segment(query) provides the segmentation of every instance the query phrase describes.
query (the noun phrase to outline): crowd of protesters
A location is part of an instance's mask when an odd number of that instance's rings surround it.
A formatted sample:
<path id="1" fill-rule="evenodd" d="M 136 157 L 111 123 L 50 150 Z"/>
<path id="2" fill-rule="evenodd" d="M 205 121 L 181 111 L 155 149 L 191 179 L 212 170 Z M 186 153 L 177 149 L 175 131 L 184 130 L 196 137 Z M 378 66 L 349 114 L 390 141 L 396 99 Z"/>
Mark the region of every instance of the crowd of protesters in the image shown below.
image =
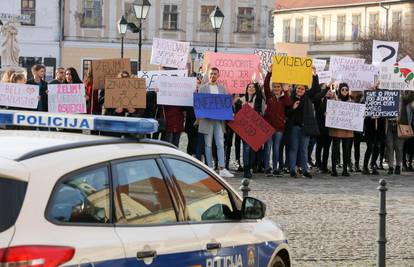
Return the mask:
<path id="1" fill-rule="evenodd" d="M 187 135 L 187 152 L 218 171 L 222 177 L 232 177 L 230 170 L 231 155 L 234 147 L 236 163 L 235 171 L 243 172 L 245 178 L 252 178 L 253 173 L 263 173 L 267 176 L 289 175 L 294 178 L 300 175 L 312 179 L 312 173 L 329 173 L 333 176 L 339 176 L 338 169 L 342 169 L 341 176 L 348 176 L 353 172 L 360 172 L 365 175 L 379 175 L 378 170 L 383 170 L 386 162 L 388 174 L 400 175 L 402 171 L 413 172 L 414 139 L 399 138 L 397 128 L 399 124 L 414 126 L 414 92 L 402 92 L 401 96 L 399 117 L 381 118 L 366 117 L 364 121 L 364 132 L 328 128 L 324 125 L 328 100 L 364 103 L 363 92 L 350 91 L 347 83 L 320 84 L 315 68 L 313 68 L 313 78 L 311 86 L 276 83 L 271 82 L 272 71 L 266 73 L 259 67 L 262 77 L 247 84 L 245 94 L 233 95 L 233 110 L 235 115 L 244 105 L 249 105 L 274 128 L 275 132 L 259 150 L 255 151 L 228 126 L 225 121 L 208 119 L 197 119 L 192 107 L 184 107 L 157 105 L 157 91 L 147 91 L 146 109 L 104 108 L 105 90 L 93 90 L 93 77 L 90 71 L 82 82 L 75 68 L 64 68 L 60 67 L 56 69 L 55 78 L 49 84 L 70 83 L 85 84 L 87 114 L 140 117 L 158 119 L 160 131 L 148 137 L 169 142 L 179 147 L 182 133 Z M 9 70 L 2 77 L 2 83 L 24 83 L 39 85 L 39 100 L 37 110 L 47 112 L 48 84 L 45 79 L 45 66 L 36 64 L 32 69 L 32 79 L 26 81 L 26 75 Z M 209 69 L 191 74 L 197 77 L 197 92 L 213 94 L 227 94 L 227 88 L 217 82 L 220 76 L 220 70 L 216 68 Z M 125 71 L 118 74 L 119 78 L 135 77 Z M 366 144 L 362 159 L 362 167 L 360 156 L 362 143 Z M 377 90 L 379 85 L 373 85 L 369 90 Z M 123 136 L 120 134 L 103 133 L 109 135 Z"/>

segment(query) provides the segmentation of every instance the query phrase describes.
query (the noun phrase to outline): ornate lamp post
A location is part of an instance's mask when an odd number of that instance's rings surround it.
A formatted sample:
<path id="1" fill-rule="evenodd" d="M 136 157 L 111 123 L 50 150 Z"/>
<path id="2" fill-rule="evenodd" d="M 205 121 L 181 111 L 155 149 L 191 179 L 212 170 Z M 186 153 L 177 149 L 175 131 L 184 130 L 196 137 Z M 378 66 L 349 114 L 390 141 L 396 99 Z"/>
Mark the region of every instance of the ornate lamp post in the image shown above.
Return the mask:
<path id="1" fill-rule="evenodd" d="M 151 6 L 150 2 L 147 0 L 135 0 L 133 4 L 135 15 L 139 22 L 138 28 L 139 36 L 139 41 L 138 46 L 139 50 L 138 57 L 138 71 L 142 70 L 141 69 L 141 58 L 142 38 L 142 23 L 146 18 L 148 13 Z"/>
<path id="2" fill-rule="evenodd" d="M 118 22 L 117 24 L 118 28 L 118 32 L 121 36 L 121 58 L 123 58 L 124 52 L 124 38 L 128 28 L 128 23 L 124 16 L 122 16 Z"/>
<path id="3" fill-rule="evenodd" d="M 210 19 L 212 26 L 213 29 L 215 33 L 215 50 L 213 51 L 217 52 L 217 43 L 218 33 L 222 25 L 224 19 L 224 15 L 221 11 L 217 5 L 216 8 L 210 15 Z"/>

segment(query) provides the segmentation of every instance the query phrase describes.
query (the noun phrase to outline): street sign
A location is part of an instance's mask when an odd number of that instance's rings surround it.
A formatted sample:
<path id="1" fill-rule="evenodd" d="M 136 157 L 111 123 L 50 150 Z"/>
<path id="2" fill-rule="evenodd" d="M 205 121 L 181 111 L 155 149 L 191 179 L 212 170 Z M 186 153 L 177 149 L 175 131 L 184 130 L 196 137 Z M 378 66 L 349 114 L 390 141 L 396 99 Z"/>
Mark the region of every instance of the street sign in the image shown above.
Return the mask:
<path id="1" fill-rule="evenodd" d="M 24 15 L 22 14 L 18 15 L 16 14 L 0 13 L 0 20 L 4 21 L 8 21 L 13 20 L 17 22 L 24 23 L 29 23 L 31 22 L 31 18 L 30 15 Z"/>

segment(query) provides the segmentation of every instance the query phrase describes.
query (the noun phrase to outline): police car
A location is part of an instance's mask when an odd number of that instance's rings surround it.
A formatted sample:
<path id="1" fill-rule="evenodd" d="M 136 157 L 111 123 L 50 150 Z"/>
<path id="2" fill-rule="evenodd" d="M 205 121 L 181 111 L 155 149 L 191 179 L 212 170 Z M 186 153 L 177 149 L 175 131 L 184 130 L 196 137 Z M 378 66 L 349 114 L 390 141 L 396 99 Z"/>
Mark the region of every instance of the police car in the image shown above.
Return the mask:
<path id="1" fill-rule="evenodd" d="M 185 266 L 202 267 L 291 266 L 289 247 L 284 234 L 277 225 L 265 218 L 265 205 L 259 200 L 249 197 L 242 199 L 223 179 L 201 162 L 165 143 L 146 139 L 130 139 L 47 131 L 0 130 L 0 267 L 21 266 Z M 149 119 L 79 115 L 71 115 L 15 111 L 0 111 L 0 124 L 39 127 L 55 127 L 86 130 L 145 134 L 156 132 L 158 125 L 156 121 Z"/>

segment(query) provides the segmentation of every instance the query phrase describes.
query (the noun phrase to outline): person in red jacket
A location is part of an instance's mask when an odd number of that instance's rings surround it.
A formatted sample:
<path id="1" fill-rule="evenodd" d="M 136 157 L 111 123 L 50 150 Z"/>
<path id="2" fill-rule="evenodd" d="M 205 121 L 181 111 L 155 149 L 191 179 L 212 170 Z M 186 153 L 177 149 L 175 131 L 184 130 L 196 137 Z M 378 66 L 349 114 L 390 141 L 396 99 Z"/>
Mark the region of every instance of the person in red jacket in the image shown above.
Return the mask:
<path id="1" fill-rule="evenodd" d="M 281 83 L 272 83 L 270 89 L 271 71 L 271 66 L 268 72 L 264 81 L 264 88 L 266 99 L 266 108 L 264 118 L 276 131 L 268 141 L 265 146 L 265 162 L 264 160 L 265 174 L 267 176 L 273 176 L 270 167 L 270 157 L 271 149 L 273 152 L 272 158 L 273 166 L 273 175 L 277 176 L 281 174 L 279 169 L 277 165 L 279 161 L 279 149 L 285 128 L 286 117 L 285 112 L 285 108 L 291 106 L 292 103 L 290 95 L 289 90 L 284 90 Z"/>
<path id="2" fill-rule="evenodd" d="M 164 112 L 166 124 L 166 131 L 162 133 L 161 138 L 161 140 L 168 142 L 178 147 L 179 145 L 180 138 L 181 134 L 184 130 L 184 112 L 182 107 L 176 106 L 168 106 L 166 105 L 162 107 L 162 112 Z"/>

